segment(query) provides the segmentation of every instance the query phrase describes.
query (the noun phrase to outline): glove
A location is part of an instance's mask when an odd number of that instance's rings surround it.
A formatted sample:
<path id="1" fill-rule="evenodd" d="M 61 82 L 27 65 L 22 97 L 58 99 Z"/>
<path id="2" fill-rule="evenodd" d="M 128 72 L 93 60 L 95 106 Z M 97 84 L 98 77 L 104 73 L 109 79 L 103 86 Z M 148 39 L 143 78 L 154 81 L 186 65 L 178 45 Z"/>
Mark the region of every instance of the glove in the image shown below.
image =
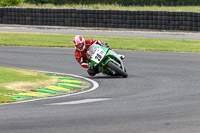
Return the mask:
<path id="1" fill-rule="evenodd" d="M 109 48 L 109 47 L 108 43 L 103 42 L 101 41 L 97 41 L 96 44 L 99 44 L 101 46 Z"/>
<path id="2" fill-rule="evenodd" d="M 101 45 L 105 47 L 109 48 L 109 44 L 104 42 L 101 44 Z"/>

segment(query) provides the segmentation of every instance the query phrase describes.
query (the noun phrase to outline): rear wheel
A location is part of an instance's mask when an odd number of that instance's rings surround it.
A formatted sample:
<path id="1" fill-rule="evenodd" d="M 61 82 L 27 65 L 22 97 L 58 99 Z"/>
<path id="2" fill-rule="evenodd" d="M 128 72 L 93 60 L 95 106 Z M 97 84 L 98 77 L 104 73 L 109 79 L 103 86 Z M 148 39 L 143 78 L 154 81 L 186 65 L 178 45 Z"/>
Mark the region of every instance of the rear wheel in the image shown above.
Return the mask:
<path id="1" fill-rule="evenodd" d="M 113 62 L 109 61 L 107 64 L 109 68 L 110 68 L 114 71 L 115 71 L 116 74 L 121 76 L 125 78 L 129 77 L 127 76 L 129 75 L 125 72 L 119 67 L 115 64 Z"/>

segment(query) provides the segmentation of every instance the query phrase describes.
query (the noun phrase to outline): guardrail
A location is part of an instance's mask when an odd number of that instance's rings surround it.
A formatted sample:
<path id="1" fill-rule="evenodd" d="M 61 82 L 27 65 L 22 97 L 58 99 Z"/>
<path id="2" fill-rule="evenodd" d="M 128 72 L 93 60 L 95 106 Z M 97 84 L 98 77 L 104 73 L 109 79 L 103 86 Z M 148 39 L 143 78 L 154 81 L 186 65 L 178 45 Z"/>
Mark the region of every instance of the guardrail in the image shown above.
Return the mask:
<path id="1" fill-rule="evenodd" d="M 14 7 L 12 8 L 0 8 L 0 24 L 9 24 L 32 25 L 39 25 L 60 26 L 83 27 L 94 27 L 117 28 L 139 29 L 143 29 L 169 30 L 194 31 L 200 31 L 200 13 L 192 12 L 179 12 L 157 11 L 133 11 L 111 10 L 101 10 L 79 9 L 64 9 L 50 8 L 52 9 L 46 8 L 20 8 Z"/>

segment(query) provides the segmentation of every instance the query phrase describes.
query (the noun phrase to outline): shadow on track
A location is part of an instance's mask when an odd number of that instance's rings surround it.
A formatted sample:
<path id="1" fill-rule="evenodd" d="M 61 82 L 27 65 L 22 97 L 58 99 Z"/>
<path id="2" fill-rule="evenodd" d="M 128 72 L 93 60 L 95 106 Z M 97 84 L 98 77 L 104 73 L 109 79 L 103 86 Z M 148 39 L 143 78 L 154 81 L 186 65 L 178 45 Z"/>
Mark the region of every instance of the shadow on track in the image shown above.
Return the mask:
<path id="1" fill-rule="evenodd" d="M 93 77 L 91 76 L 87 76 L 87 78 L 94 79 L 111 79 L 122 78 L 124 77 L 118 76 L 97 76 Z"/>
<path id="2" fill-rule="evenodd" d="M 134 75 L 128 75 L 128 77 L 126 78 L 121 77 L 123 76 L 116 76 L 102 75 L 103 76 L 100 75 L 98 76 L 93 76 L 95 77 L 89 76 L 85 77 L 87 78 L 94 79 L 127 79 L 135 77 Z"/>

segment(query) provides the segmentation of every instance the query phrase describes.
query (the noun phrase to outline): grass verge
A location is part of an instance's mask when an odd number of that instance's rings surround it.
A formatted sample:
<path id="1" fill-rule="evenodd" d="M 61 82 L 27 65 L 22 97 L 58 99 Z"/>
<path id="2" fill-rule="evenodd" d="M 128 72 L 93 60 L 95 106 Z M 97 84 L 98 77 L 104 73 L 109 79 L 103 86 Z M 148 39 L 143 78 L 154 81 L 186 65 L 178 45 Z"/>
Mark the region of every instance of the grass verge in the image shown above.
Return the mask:
<path id="1" fill-rule="evenodd" d="M 93 38 L 98 40 L 102 40 L 108 43 L 112 49 L 136 50 L 143 51 L 161 51 L 180 52 L 200 52 L 200 41 L 198 40 L 188 40 L 168 39 L 161 39 L 143 38 L 123 37 L 115 37 L 95 36 L 83 36 L 86 38 L 84 39 Z M 54 34 L 26 33 L 8 33 L 0 32 L 0 45 L 13 46 L 26 46 L 47 47 L 74 47 L 73 40 L 74 35 Z"/>
<path id="2" fill-rule="evenodd" d="M 35 88 L 37 88 L 48 85 L 50 81 L 52 85 L 53 84 L 57 82 L 57 80 L 52 78 L 48 76 L 43 73 L 27 70 L 10 68 L 0 67 L 0 103 L 5 103 L 18 101 L 16 100 L 4 95 L 14 94 L 12 93 L 17 93 L 29 90 Z"/>
<path id="3" fill-rule="evenodd" d="M 140 11 L 178 11 L 195 12 L 200 12 L 200 6 L 124 6 L 117 4 L 92 4 L 88 5 L 74 4 L 56 5 L 52 4 L 44 4 L 40 5 L 23 3 L 17 6 L 21 7 L 32 8 L 32 7 L 36 8 L 79 8 L 94 9 L 98 9 L 115 10 L 123 10 Z"/>

